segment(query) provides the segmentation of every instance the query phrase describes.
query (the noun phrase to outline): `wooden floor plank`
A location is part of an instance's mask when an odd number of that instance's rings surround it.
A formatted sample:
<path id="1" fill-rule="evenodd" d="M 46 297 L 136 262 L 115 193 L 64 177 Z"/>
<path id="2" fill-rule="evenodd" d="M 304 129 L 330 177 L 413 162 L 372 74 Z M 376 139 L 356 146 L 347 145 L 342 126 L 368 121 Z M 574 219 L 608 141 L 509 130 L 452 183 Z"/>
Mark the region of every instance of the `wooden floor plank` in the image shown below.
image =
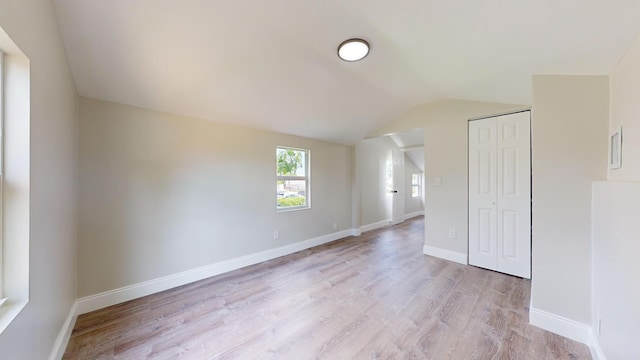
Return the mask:
<path id="1" fill-rule="evenodd" d="M 366 233 L 359 237 L 351 237 L 211 278 L 80 316 L 75 325 L 64 359 L 333 359 L 591 359 L 586 346 L 528 325 L 528 308 L 530 296 L 530 281 L 423 255 L 424 218 L 415 218 L 402 224 Z"/>

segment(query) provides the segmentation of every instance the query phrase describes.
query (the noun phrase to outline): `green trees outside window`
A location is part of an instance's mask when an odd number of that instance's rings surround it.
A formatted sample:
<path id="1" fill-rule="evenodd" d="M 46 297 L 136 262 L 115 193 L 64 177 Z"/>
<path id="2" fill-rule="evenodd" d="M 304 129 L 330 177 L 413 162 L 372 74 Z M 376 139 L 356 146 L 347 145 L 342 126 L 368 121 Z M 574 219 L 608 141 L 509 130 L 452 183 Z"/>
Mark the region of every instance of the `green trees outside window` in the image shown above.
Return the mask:
<path id="1" fill-rule="evenodd" d="M 288 210 L 305 208 L 309 208 L 309 150 L 280 147 L 276 147 L 276 154 L 277 164 L 276 168 L 277 184 L 276 190 L 277 196 L 277 210 Z"/>

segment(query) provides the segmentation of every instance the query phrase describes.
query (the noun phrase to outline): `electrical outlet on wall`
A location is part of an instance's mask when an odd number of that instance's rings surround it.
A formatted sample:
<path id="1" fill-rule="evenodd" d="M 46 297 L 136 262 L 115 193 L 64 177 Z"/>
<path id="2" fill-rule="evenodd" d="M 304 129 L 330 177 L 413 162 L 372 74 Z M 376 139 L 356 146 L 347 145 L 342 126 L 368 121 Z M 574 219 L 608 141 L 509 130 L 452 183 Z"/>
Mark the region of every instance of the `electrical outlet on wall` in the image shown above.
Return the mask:
<path id="1" fill-rule="evenodd" d="M 273 239 L 275 240 L 279 240 L 280 236 L 280 234 L 279 230 L 275 230 L 273 233 Z"/>
<path id="2" fill-rule="evenodd" d="M 452 228 L 450 229 L 449 230 L 449 231 L 448 235 L 449 239 L 455 239 L 456 237 L 456 230 Z"/>
<path id="3" fill-rule="evenodd" d="M 333 223 L 333 230 L 337 230 L 338 228 L 338 224 L 337 223 Z"/>

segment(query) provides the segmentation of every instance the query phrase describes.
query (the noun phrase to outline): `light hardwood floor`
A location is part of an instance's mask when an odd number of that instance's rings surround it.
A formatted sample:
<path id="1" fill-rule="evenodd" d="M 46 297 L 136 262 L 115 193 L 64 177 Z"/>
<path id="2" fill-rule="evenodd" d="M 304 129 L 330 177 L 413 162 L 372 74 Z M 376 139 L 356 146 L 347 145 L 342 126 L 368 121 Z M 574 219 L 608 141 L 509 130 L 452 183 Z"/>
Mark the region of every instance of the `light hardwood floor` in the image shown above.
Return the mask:
<path id="1" fill-rule="evenodd" d="M 587 346 L 528 325 L 530 281 L 422 255 L 424 219 L 415 218 L 402 224 L 349 238 L 80 316 L 75 325 L 64 359 L 417 359 L 591 359 Z"/>

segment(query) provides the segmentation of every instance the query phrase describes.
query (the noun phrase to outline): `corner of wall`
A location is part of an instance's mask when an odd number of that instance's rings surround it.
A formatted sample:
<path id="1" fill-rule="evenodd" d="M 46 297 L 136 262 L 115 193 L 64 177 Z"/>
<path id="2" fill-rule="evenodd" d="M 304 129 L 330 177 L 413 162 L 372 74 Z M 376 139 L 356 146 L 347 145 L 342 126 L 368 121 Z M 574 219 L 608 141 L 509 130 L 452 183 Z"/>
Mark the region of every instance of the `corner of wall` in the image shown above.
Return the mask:
<path id="1" fill-rule="evenodd" d="M 70 309 L 65 321 L 62 326 L 60 331 L 56 338 L 55 342 L 48 360 L 57 360 L 62 359 L 70 338 L 72 332 L 76 322 L 78 314 L 78 301 L 75 301 Z"/>
<path id="2" fill-rule="evenodd" d="M 584 344 L 589 347 L 593 360 L 607 360 L 595 335 L 593 328 L 588 325 L 581 323 L 541 310 L 537 309 L 530 305 L 529 318 L 529 323 L 534 326 Z"/>
<path id="3" fill-rule="evenodd" d="M 565 337 L 588 345 L 591 341 L 591 327 L 585 324 L 548 312 L 530 306 L 529 317 L 530 324 L 540 328 Z"/>
<path id="4" fill-rule="evenodd" d="M 435 257 L 462 264 L 467 266 L 468 264 L 467 254 L 463 253 L 456 252 L 449 250 L 431 246 L 427 245 L 423 245 L 423 253 L 426 255 Z"/>
<path id="5" fill-rule="evenodd" d="M 591 335 L 591 340 L 589 344 L 587 344 L 590 348 L 591 355 L 593 360 L 607 360 L 607 359 L 601 347 L 597 337 L 593 331 L 593 329 L 592 328 Z"/>

